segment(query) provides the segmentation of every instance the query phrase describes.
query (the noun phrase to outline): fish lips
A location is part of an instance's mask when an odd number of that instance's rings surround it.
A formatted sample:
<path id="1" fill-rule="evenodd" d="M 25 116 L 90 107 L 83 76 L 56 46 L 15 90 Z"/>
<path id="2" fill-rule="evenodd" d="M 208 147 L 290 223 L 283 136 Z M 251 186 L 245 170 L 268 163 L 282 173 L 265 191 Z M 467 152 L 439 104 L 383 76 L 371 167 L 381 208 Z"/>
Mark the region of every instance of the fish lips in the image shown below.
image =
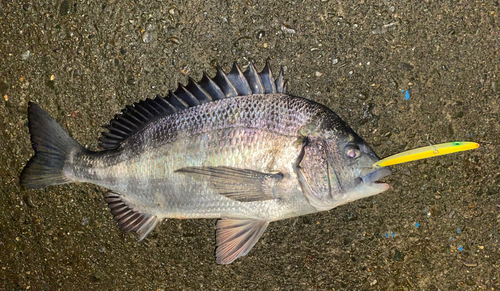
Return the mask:
<path id="1" fill-rule="evenodd" d="M 362 180 L 364 184 L 369 185 L 372 187 L 378 188 L 383 191 L 387 190 L 390 186 L 386 183 L 378 182 L 378 180 L 382 179 L 392 174 L 392 172 L 390 168 L 386 167 L 381 167 L 383 168 L 376 169 L 376 170 L 361 177 L 360 177 Z"/>

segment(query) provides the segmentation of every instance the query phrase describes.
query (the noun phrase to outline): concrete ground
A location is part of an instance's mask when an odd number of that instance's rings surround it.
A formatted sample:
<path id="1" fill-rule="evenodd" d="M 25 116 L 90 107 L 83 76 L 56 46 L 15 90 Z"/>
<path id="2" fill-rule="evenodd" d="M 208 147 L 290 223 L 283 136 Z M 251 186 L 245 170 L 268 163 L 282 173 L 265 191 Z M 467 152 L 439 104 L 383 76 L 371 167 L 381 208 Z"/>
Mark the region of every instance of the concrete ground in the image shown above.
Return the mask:
<path id="1" fill-rule="evenodd" d="M 499 163 L 500 30 L 498 1 L 345 1 L 341 0 L 291 1 L 109 1 L 5 1 L 0 1 L 0 262 L 0 289 L 5 290 L 437 290 L 500 290 L 500 224 Z M 121 234 L 103 200 L 105 189 L 86 184 L 49 187 L 43 190 L 24 189 L 19 184 L 19 174 L 32 153 L 27 126 L 27 104 L 30 99 L 40 104 L 82 144 L 95 151 L 102 126 L 128 104 L 175 89 L 177 82 L 185 84 L 188 76 L 199 79 L 204 70 L 213 75 L 215 63 L 229 71 L 231 63 L 253 61 L 260 70 L 268 59 L 276 73 L 280 66 L 285 67 L 290 93 L 326 104 L 339 115 L 383 157 L 433 142 L 476 141 L 482 145 L 478 150 L 395 166 L 389 191 L 322 213 L 272 223 L 250 254 L 227 266 L 215 265 L 215 220 L 166 220 L 141 243 L 134 234 Z"/>

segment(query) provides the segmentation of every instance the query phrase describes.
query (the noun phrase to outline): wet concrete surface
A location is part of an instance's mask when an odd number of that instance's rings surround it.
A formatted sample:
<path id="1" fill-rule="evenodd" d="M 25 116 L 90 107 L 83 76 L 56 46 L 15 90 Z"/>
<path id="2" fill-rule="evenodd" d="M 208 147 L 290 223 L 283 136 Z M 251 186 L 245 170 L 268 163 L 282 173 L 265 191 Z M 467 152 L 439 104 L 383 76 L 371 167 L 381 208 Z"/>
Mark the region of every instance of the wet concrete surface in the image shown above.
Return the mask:
<path id="1" fill-rule="evenodd" d="M 217 290 L 499 290 L 500 239 L 499 148 L 500 36 L 499 1 L 274 1 L 207 2 L 203 1 L 104 1 L 100 4 L 83 1 L 66 0 L 62 1 L 0 1 L 0 132 L 0 290 L 11 290 Z M 177 82 L 187 83 L 187 75 L 199 80 L 203 70 L 213 75 L 215 63 L 228 70 L 233 60 L 243 65 L 252 60 L 260 70 L 268 59 L 275 71 L 284 66 L 291 94 L 322 102 L 334 110 L 383 157 L 411 148 L 457 140 L 481 142 L 479 150 L 394 166 L 395 173 L 387 179 L 392 189 L 377 196 L 350 203 L 327 212 L 272 223 L 250 254 L 227 266 L 215 265 L 215 220 L 166 220 L 141 243 L 133 234 L 121 234 L 103 200 L 104 189 L 89 184 L 53 186 L 43 190 L 22 189 L 17 177 L 32 153 L 27 126 L 27 101 L 36 101 L 61 123 L 77 141 L 95 151 L 102 128 L 125 105 L 175 89 Z"/>

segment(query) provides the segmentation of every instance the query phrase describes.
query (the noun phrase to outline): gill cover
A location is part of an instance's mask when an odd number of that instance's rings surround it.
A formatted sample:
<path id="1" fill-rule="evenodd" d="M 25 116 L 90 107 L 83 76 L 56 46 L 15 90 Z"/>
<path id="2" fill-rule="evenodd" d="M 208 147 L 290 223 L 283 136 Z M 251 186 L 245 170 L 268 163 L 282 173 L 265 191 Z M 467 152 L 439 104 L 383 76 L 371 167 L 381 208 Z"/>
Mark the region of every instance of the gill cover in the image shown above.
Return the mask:
<path id="1" fill-rule="evenodd" d="M 332 191 L 340 191 L 340 186 L 333 170 L 329 164 L 327 159 L 328 157 L 327 150 L 323 141 L 316 138 L 315 140 L 309 141 L 303 148 L 302 158 L 297 168 L 297 175 L 303 192 L 310 205 L 321 211 L 328 210 L 333 208 L 332 197 Z"/>

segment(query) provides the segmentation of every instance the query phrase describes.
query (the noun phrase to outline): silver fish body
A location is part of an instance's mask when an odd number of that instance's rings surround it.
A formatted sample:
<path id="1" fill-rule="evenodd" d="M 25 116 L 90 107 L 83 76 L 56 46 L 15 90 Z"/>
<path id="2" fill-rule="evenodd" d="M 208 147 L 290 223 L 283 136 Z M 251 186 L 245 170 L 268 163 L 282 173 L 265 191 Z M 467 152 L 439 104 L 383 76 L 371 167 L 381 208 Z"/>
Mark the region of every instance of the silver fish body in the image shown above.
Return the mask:
<path id="1" fill-rule="evenodd" d="M 73 182 L 87 182 L 102 186 L 110 190 L 105 199 L 122 230 L 137 232 L 142 240 L 163 218 L 221 218 L 217 224 L 217 263 L 226 264 L 247 253 L 259 239 L 269 222 L 326 210 L 360 198 L 377 194 L 388 189 L 388 185 L 375 182 L 391 173 L 388 168 L 372 169 L 371 165 L 379 159 L 359 136 L 328 108 L 315 102 L 285 94 L 281 76 L 275 81 L 267 67 L 258 75 L 252 65 L 244 74 L 236 65 L 227 76 L 221 69 L 213 80 L 205 76 L 200 84 L 191 82 L 187 89 L 182 87 L 165 98 L 148 99 L 129 108 L 121 115 L 117 115 L 101 139 L 101 145 L 108 150 L 94 153 L 83 148 L 68 136 L 60 138 L 64 143 L 44 147 L 48 133 L 38 133 L 37 126 L 56 127 L 57 123 L 35 104 L 30 104 L 30 130 L 36 155 L 30 160 L 21 177 L 22 185 L 34 188 Z M 61 136 L 66 133 L 56 128 L 55 133 Z M 59 169 L 57 174 L 48 175 L 55 168 Z"/>

